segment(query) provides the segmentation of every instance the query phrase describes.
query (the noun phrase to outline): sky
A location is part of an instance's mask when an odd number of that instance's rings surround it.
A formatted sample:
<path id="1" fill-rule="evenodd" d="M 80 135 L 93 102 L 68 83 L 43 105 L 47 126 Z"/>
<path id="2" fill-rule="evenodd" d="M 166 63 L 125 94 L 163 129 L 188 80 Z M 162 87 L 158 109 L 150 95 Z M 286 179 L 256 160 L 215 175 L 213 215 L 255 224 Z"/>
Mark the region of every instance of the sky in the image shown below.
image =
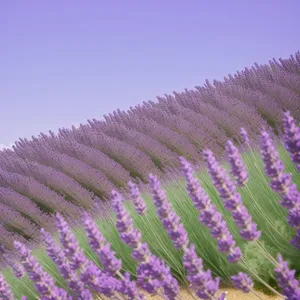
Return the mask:
<path id="1" fill-rule="evenodd" d="M 148 100 L 155 100 L 157 96 L 204 84 L 205 79 L 220 79 L 255 63 L 266 63 L 272 58 L 287 57 L 300 50 L 299 19 L 300 0 L 242 0 L 228 0 L 224 1 L 206 0 L 147 0 L 109 0 L 84 0 L 21 1 L 0 1 L 0 147 L 9 146 L 19 138 L 36 136 L 41 132 L 55 131 L 62 126 L 66 128 L 83 123 L 92 118 L 101 119 L 103 115 L 118 109 L 124 110 Z"/>

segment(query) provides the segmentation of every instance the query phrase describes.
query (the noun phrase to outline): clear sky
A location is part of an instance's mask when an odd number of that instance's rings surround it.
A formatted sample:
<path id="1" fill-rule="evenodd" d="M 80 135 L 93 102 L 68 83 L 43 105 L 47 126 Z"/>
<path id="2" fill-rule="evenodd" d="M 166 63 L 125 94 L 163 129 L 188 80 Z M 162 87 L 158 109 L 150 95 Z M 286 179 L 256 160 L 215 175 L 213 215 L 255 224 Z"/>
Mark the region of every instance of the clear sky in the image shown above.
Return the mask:
<path id="1" fill-rule="evenodd" d="M 126 109 L 145 100 L 155 100 L 156 96 L 203 84 L 205 79 L 220 79 L 227 74 L 251 65 L 255 62 L 263 63 L 274 57 L 286 57 L 300 49 L 300 16 L 300 0 L 228 0 L 224 1 L 204 0 L 78 0 L 26 1 L 2 0 L 0 6 L 0 144 L 8 145 L 21 137 L 28 137 L 42 132 L 85 122 L 89 118 L 102 118 L 103 114 L 110 112 L 117 108 Z"/>

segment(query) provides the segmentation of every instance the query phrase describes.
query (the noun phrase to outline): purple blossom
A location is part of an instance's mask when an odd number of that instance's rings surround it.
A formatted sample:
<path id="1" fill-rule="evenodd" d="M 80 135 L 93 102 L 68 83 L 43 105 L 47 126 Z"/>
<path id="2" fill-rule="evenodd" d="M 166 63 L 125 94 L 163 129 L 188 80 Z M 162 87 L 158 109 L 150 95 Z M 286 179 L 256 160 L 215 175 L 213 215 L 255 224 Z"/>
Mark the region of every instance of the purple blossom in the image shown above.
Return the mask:
<path id="1" fill-rule="evenodd" d="M 300 290 L 299 283 L 295 278 L 295 270 L 289 270 L 287 262 L 283 260 L 282 256 L 278 253 L 278 258 L 279 266 L 275 268 L 275 272 L 277 277 L 277 281 L 279 286 L 282 290 L 283 295 L 287 297 L 287 299 L 292 300 L 296 300 L 300 299 Z"/>
<path id="2" fill-rule="evenodd" d="M 121 284 L 120 281 L 111 276 L 107 275 L 100 270 L 95 264 L 91 263 L 86 266 L 86 267 L 82 272 L 80 278 L 83 283 L 87 285 L 92 289 L 106 296 L 107 297 L 112 297 L 121 288 Z"/>
<path id="3" fill-rule="evenodd" d="M 226 148 L 228 159 L 230 166 L 230 173 L 233 177 L 235 179 L 235 183 L 239 186 L 244 186 L 248 179 L 248 174 L 245 166 L 240 155 L 238 150 L 230 140 L 228 142 L 227 140 Z"/>
<path id="4" fill-rule="evenodd" d="M 224 203 L 224 207 L 231 212 L 231 213 L 236 225 L 241 229 L 240 234 L 243 239 L 252 241 L 257 239 L 261 236 L 261 232 L 256 229 L 257 225 L 252 221 L 252 218 L 243 204 L 240 194 L 236 192 L 236 188 L 233 182 L 231 181 L 224 168 L 222 168 L 210 150 L 204 150 L 203 155 L 207 165 L 209 174 L 212 179 L 212 181 Z"/>
<path id="5" fill-rule="evenodd" d="M 104 268 L 104 272 L 112 276 L 116 275 L 120 270 L 122 266 L 122 261 L 116 258 L 115 253 L 110 249 L 110 245 L 105 239 L 101 232 L 99 230 L 96 224 L 88 213 L 83 213 L 83 222 L 84 226 L 88 239 L 90 245 L 92 249 L 97 255 L 101 262 Z"/>
<path id="6" fill-rule="evenodd" d="M 61 242 L 64 248 L 64 252 L 66 256 L 71 262 L 71 267 L 74 271 L 78 269 L 83 270 L 85 267 L 89 262 L 85 256 L 80 248 L 77 240 L 75 236 L 64 219 L 61 214 L 57 213 L 55 216 L 56 226 L 59 232 Z"/>
<path id="7" fill-rule="evenodd" d="M 285 146 L 288 151 L 290 154 L 292 160 L 296 166 L 299 172 L 300 170 L 300 127 L 296 126 L 294 118 L 291 115 L 289 111 L 288 111 L 284 113 L 284 130 L 285 134 L 284 138 Z"/>
<path id="8" fill-rule="evenodd" d="M 245 293 L 247 293 L 251 291 L 254 285 L 253 281 L 252 280 L 247 274 L 240 272 L 239 271 L 238 275 L 232 276 L 230 277 L 233 283 L 236 288 L 241 290 Z"/>
<path id="9" fill-rule="evenodd" d="M 166 299 L 173 300 L 179 292 L 179 286 L 177 281 L 172 276 L 169 267 L 165 265 L 165 263 L 151 253 L 146 243 L 142 243 L 142 237 L 140 232 L 133 227 L 133 221 L 129 214 L 124 207 L 122 199 L 119 193 L 112 190 L 111 195 L 112 207 L 116 215 L 117 221 L 116 226 L 120 235 L 121 240 L 133 250 L 132 257 L 137 260 L 138 264 L 137 271 L 138 280 L 137 278 L 138 285 L 150 294 L 155 294 L 161 286 L 163 288 Z"/>
<path id="10" fill-rule="evenodd" d="M 35 283 L 35 287 L 38 292 L 42 297 L 42 299 L 47 300 L 70 300 L 65 290 L 61 289 L 56 286 L 54 281 L 52 277 L 47 273 L 43 269 L 36 260 L 31 254 L 30 250 L 26 248 L 26 246 L 20 242 L 16 241 L 15 240 L 14 245 L 21 259 L 21 263 L 22 263 L 30 279 Z"/>
<path id="11" fill-rule="evenodd" d="M 131 300 L 135 300 L 137 299 L 141 300 L 145 300 L 145 297 L 139 292 L 137 288 L 136 283 L 130 280 L 130 275 L 127 271 L 124 275 L 124 277 L 121 282 L 121 285 L 120 292 L 125 295 Z"/>
<path id="12" fill-rule="evenodd" d="M 218 246 L 219 251 L 223 253 L 227 253 L 227 258 L 229 262 L 234 263 L 240 260 L 242 255 L 239 247 L 234 247 L 236 244 L 228 228 L 226 223 L 223 218 L 221 213 L 217 210 L 216 206 L 212 203 L 210 199 L 201 186 L 199 182 L 193 175 L 193 170 L 191 164 L 184 158 L 180 156 L 181 167 L 185 177 L 187 184 L 187 191 L 194 205 L 198 210 L 200 212 L 199 221 L 203 224 L 210 229 L 210 233 L 213 238 L 217 240 Z"/>
<path id="13" fill-rule="evenodd" d="M 242 127 L 240 129 L 240 135 L 242 139 L 243 144 L 248 145 L 249 145 L 249 139 L 247 131 Z"/>
<path id="14" fill-rule="evenodd" d="M 185 268 L 187 272 L 187 278 L 191 284 L 191 286 L 196 292 L 197 296 L 203 299 L 212 299 L 215 295 L 218 290 L 220 278 L 213 279 L 210 270 L 205 271 L 203 270 L 202 259 L 197 257 L 194 244 L 189 247 L 184 249 L 183 263 Z"/>
<path id="15" fill-rule="evenodd" d="M 46 250 L 47 254 L 53 261 L 56 265 L 60 273 L 66 281 L 69 287 L 75 296 L 77 296 L 77 299 L 84 300 L 92 300 L 93 297 L 89 290 L 85 289 L 83 282 L 80 281 L 78 276 L 76 272 L 71 268 L 70 264 L 61 248 L 54 240 L 50 233 L 46 232 L 44 229 L 40 229 L 42 234 L 46 245 Z"/>
<path id="16" fill-rule="evenodd" d="M 144 215 L 146 211 L 146 205 L 144 201 L 140 195 L 139 189 L 138 189 L 137 185 L 130 181 L 129 180 L 128 184 L 130 195 L 132 199 L 134 206 L 136 210 L 139 215 Z"/>
<path id="17" fill-rule="evenodd" d="M 189 242 L 187 233 L 180 219 L 172 209 L 172 207 L 168 200 L 164 191 L 160 187 L 160 183 L 157 177 L 156 177 L 151 174 L 150 173 L 149 177 L 151 196 L 152 194 L 153 201 L 155 205 L 157 213 L 164 227 L 168 233 L 170 238 L 173 242 L 175 248 L 179 249 L 183 249 L 187 246 Z"/>
<path id="18" fill-rule="evenodd" d="M 289 225 L 293 227 L 297 230 L 297 234 L 290 242 L 298 249 L 300 249 L 300 235 L 299 231 L 300 217 L 300 193 L 297 188 L 297 186 L 293 183 L 291 174 L 283 173 L 284 167 L 283 163 L 280 159 L 277 151 L 269 134 L 265 130 L 261 134 L 261 150 L 263 161 L 264 161 L 266 174 L 272 179 L 270 185 L 272 189 L 281 195 L 280 205 L 289 210 L 287 218 Z"/>
<path id="19" fill-rule="evenodd" d="M 25 270 L 23 266 L 15 261 L 6 251 L 4 246 L 2 245 L 0 246 L 2 253 L 2 255 L 7 264 L 12 268 L 14 276 L 19 279 L 24 277 L 25 273 Z"/>
<path id="20" fill-rule="evenodd" d="M 0 299 L 7 300 L 13 300 L 14 298 L 13 294 L 8 285 L 0 273 Z"/>

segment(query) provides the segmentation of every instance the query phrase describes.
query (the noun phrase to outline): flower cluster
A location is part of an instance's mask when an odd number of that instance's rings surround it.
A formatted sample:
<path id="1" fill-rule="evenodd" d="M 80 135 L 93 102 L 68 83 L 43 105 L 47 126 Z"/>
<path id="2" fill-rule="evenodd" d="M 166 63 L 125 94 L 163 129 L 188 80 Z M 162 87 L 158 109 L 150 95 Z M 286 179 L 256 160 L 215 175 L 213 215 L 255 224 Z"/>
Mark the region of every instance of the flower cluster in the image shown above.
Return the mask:
<path id="1" fill-rule="evenodd" d="M 141 234 L 138 230 L 133 227 L 133 221 L 129 214 L 124 208 L 120 194 L 115 191 L 112 191 L 111 196 L 112 206 L 117 218 L 116 226 L 119 232 L 121 240 L 133 250 L 132 257 L 138 262 L 137 273 L 139 286 L 151 294 L 158 293 L 159 288 L 163 287 L 166 299 L 175 299 L 179 291 L 179 287 L 177 281 L 172 276 L 170 272 L 170 268 L 163 263 L 164 262 L 151 253 L 146 243 L 142 243 Z"/>
<path id="2" fill-rule="evenodd" d="M 260 237 L 261 231 L 257 230 L 257 226 L 252 220 L 252 218 L 245 206 L 243 205 L 241 197 L 239 193 L 237 193 L 236 188 L 233 182 L 231 181 L 224 168 L 222 168 L 211 151 L 209 150 L 204 150 L 203 155 L 207 165 L 209 174 L 212 179 L 212 181 L 224 203 L 225 208 L 230 211 L 236 225 L 241 229 L 240 234 L 243 239 L 251 241 L 256 240 Z"/>
<path id="3" fill-rule="evenodd" d="M 227 254 L 227 258 L 230 263 L 235 263 L 240 260 L 242 255 L 241 251 L 239 247 L 235 247 L 236 243 L 233 238 L 221 214 L 217 209 L 208 196 L 202 188 L 199 182 L 193 175 L 193 170 L 191 165 L 185 158 L 181 157 L 180 160 L 183 173 L 185 177 L 187 184 L 187 191 L 194 205 L 200 213 L 199 220 L 200 222 L 210 229 L 211 236 L 218 241 L 218 248 L 220 252 Z"/>
<path id="4" fill-rule="evenodd" d="M 142 216 L 143 215 L 145 214 L 146 210 L 146 205 L 144 201 L 140 195 L 137 185 L 130 181 L 128 182 L 128 186 L 131 198 L 135 208 L 138 214 Z"/>
<path id="5" fill-rule="evenodd" d="M 296 184 L 293 183 L 291 174 L 284 173 L 284 167 L 283 163 L 279 158 L 279 156 L 275 146 L 268 132 L 266 131 L 262 131 L 261 136 L 261 154 L 264 162 L 266 175 L 271 178 L 270 187 L 276 192 L 280 194 L 281 198 L 280 204 L 285 208 L 288 209 L 288 214 L 287 218 L 289 225 L 296 229 L 296 236 L 290 242 L 298 249 L 300 249 L 300 193 L 297 188 Z"/>

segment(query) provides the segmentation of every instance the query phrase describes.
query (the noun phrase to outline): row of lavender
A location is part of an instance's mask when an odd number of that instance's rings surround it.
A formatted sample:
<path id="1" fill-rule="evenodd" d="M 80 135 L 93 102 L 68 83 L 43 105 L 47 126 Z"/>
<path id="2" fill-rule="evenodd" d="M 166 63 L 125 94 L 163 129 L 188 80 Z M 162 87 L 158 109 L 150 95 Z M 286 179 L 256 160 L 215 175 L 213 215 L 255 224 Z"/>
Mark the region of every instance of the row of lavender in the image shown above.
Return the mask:
<path id="1" fill-rule="evenodd" d="M 57 135 L 51 132 L 47 135 L 41 133 L 39 137 L 31 140 L 21 139 L 16 143 L 12 150 L 6 149 L 0 152 L 0 210 L 0 243 L 11 248 L 14 239 L 39 241 L 41 227 L 54 231 L 53 218 L 48 214 L 58 211 L 73 217 L 79 215 L 80 208 L 90 209 L 99 203 L 101 198 L 106 199 L 112 189 L 126 188 L 126 184 L 129 180 L 138 181 L 147 181 L 148 172 L 161 176 L 165 167 L 179 166 L 178 156 L 183 156 L 194 162 L 202 159 L 200 150 L 206 147 L 214 149 L 217 158 L 223 153 L 223 146 L 228 138 L 234 139 L 238 134 L 238 128 L 243 127 L 251 133 L 251 138 L 256 139 L 261 125 L 268 127 L 267 121 L 279 128 L 282 124 L 281 115 L 284 110 L 293 110 L 295 118 L 299 121 L 300 95 L 300 56 L 299 52 L 287 60 L 274 61 L 267 65 L 253 67 L 228 78 L 221 82 L 214 81 L 213 85 L 208 82 L 205 87 L 198 87 L 194 90 L 158 98 L 158 103 L 149 101 L 126 112 L 118 111 L 105 117 L 105 121 L 89 120 L 87 124 L 71 130 L 61 129 Z"/>
<path id="2" fill-rule="evenodd" d="M 14 244 L 24 267 L 12 263 L 16 277 L 22 277 L 25 270 L 43 299 L 93 299 L 93 293 L 99 293 L 111 298 L 122 294 L 131 299 L 144 299 L 143 295 L 138 290 L 135 282 L 131 281 L 128 273 L 121 274 L 122 261 L 118 259 L 90 216 L 86 212 L 81 215 L 90 246 L 99 258 L 103 266 L 102 270 L 85 257 L 68 225 L 60 214 L 56 214 L 55 219 L 63 250 L 57 245 L 50 234 L 43 229 L 41 231 L 46 244 L 47 252 L 68 284 L 70 291 L 70 295 L 64 290 L 55 286 L 54 280 L 42 269 L 25 245 L 17 241 Z M 137 283 L 140 288 L 151 294 L 163 295 L 167 299 L 176 299 L 179 292 L 179 284 L 171 273 L 169 268 L 162 260 L 151 253 L 147 244 L 142 241 L 141 233 L 134 226 L 133 221 L 124 207 L 121 195 L 113 190 L 111 196 L 112 208 L 116 215 L 116 226 L 122 241 L 132 249 L 132 256 L 137 262 Z M 194 245 L 190 243 L 186 230 L 168 201 L 157 177 L 150 173 L 149 178 L 151 195 L 158 215 L 176 249 L 183 250 L 183 264 L 186 270 L 187 278 L 191 285 L 191 292 L 195 292 L 197 296 L 203 299 L 225 299 L 225 294 L 217 296 L 220 278 L 213 278 L 210 270 L 203 270 L 202 259 L 197 256 Z M 242 238 L 248 241 L 259 243 L 261 232 L 253 221 L 235 186 L 243 187 L 248 179 L 247 171 L 237 149 L 230 140 L 226 145 L 227 155 L 233 182 L 210 150 L 204 150 L 203 155 L 212 181 L 226 209 L 230 211 Z M 202 188 L 199 182 L 193 175 L 192 167 L 185 158 L 180 157 L 181 167 L 187 183 L 187 191 L 199 213 L 199 221 L 210 230 L 210 234 L 217 242 L 219 251 L 227 255 L 227 260 L 233 264 L 242 261 L 242 253 L 230 232 L 221 214 Z M 266 173 L 271 180 L 270 187 L 281 195 L 281 205 L 288 210 L 287 222 L 297 231 L 291 243 L 300 251 L 300 194 L 290 175 L 284 173 L 284 166 L 267 131 L 263 130 L 261 134 L 261 151 Z M 290 270 L 280 254 L 277 261 L 265 251 L 265 255 L 274 265 L 278 283 L 286 299 L 296 300 L 300 298 L 299 282 L 294 278 L 295 271 Z M 284 114 L 285 145 L 296 167 L 300 172 L 300 129 L 288 112 Z M 249 275 L 241 272 L 231 278 L 234 285 L 246 293 L 253 292 L 253 282 Z M 144 215 L 146 208 L 137 186 L 130 181 L 129 190 L 136 210 L 140 215 Z M 12 293 L 2 277 L 0 277 L 0 295 L 4 299 L 13 299 Z M 247 133 L 243 128 L 241 132 L 245 144 L 249 144 Z"/>

